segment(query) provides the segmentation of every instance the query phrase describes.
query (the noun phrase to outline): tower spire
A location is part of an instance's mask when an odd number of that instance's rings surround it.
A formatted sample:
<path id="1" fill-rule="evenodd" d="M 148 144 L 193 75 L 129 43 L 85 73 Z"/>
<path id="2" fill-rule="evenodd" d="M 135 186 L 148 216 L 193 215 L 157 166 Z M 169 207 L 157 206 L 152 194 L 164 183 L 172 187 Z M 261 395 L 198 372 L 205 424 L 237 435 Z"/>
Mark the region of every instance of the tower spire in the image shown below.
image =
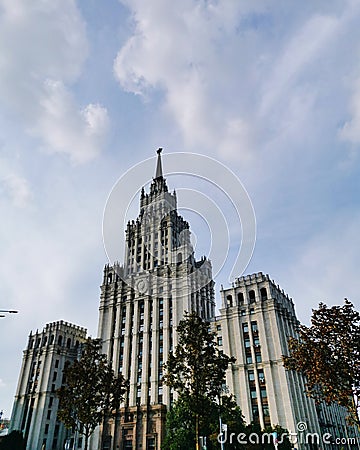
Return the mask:
<path id="1" fill-rule="evenodd" d="M 162 168 L 161 153 L 163 149 L 161 148 L 160 147 L 157 151 L 158 156 L 157 160 L 157 164 L 156 171 L 155 179 L 160 178 L 164 177 L 163 176 Z"/>

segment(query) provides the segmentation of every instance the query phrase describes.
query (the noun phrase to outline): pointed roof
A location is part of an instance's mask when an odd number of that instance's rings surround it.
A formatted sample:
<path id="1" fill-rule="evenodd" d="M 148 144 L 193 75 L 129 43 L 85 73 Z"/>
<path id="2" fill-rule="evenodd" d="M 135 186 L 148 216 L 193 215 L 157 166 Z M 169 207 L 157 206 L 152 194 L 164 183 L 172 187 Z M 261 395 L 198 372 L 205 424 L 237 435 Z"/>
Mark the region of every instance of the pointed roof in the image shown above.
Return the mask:
<path id="1" fill-rule="evenodd" d="M 164 177 L 163 176 L 162 168 L 161 153 L 163 149 L 161 148 L 160 147 L 157 151 L 158 156 L 157 160 L 157 164 L 156 171 L 155 179 L 160 178 Z"/>

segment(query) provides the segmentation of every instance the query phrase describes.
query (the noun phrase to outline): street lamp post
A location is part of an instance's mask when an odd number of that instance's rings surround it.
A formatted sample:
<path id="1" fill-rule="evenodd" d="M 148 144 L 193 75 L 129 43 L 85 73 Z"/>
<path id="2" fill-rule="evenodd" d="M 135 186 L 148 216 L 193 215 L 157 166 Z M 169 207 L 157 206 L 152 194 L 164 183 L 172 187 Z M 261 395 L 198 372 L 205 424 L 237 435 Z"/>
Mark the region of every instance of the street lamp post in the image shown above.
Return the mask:
<path id="1" fill-rule="evenodd" d="M 19 312 L 16 310 L 0 310 L 0 318 L 6 317 L 5 316 L 5 314 L 15 314 Z"/>

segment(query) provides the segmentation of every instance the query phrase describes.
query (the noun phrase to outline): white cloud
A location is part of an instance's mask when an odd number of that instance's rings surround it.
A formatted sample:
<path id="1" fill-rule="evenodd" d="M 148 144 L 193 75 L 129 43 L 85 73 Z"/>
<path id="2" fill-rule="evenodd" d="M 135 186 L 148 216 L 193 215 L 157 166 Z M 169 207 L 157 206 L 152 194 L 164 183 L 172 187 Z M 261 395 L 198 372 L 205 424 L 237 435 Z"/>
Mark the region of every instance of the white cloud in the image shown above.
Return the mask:
<path id="1" fill-rule="evenodd" d="M 316 308 L 320 301 L 330 305 L 342 303 L 345 296 L 359 308 L 360 304 L 358 293 L 360 289 L 360 281 L 358 275 L 358 232 L 360 225 L 360 213 L 341 212 L 323 229 L 303 243 L 298 256 L 288 269 L 284 268 L 284 274 L 283 279 L 287 279 L 289 290 L 294 297 L 300 317 L 304 321 L 308 321 L 311 308 Z"/>
<path id="2" fill-rule="evenodd" d="M 25 0 L 0 0 L 0 98 L 2 105 L 2 114 L 9 115 L 18 122 L 19 130 L 26 129 L 39 138 L 48 152 L 60 152 L 68 155 L 73 162 L 81 163 L 93 158 L 98 154 L 102 146 L 102 137 L 107 131 L 107 110 L 97 105 L 79 106 L 72 91 L 72 84 L 80 78 L 88 52 L 88 47 L 85 24 L 74 0 L 62 0 L 29 2 Z"/>
<path id="3" fill-rule="evenodd" d="M 342 139 L 349 141 L 354 144 L 360 143 L 360 77 L 356 82 L 353 90 L 353 94 L 351 98 L 351 102 L 350 109 L 352 116 L 352 118 L 344 124 L 344 125 L 340 130 L 339 134 Z"/>
<path id="4" fill-rule="evenodd" d="M 2 185 L 5 191 L 9 196 L 13 204 L 17 207 L 23 208 L 28 205 L 32 198 L 32 194 L 28 183 L 26 179 L 14 173 L 10 173 L 0 178 L 0 186 Z"/>
<path id="5" fill-rule="evenodd" d="M 190 0 L 175 5 L 161 1 L 152 2 L 151 7 L 143 0 L 129 2 L 124 2 L 132 11 L 134 22 L 134 33 L 119 51 L 114 64 L 115 74 L 124 90 L 149 98 L 154 90 L 159 90 L 165 93 L 164 108 L 175 121 L 181 131 L 186 145 L 192 148 L 202 145 L 232 154 L 236 151 L 246 154 L 251 144 L 250 126 L 232 94 L 233 104 L 223 100 L 231 95 L 228 91 L 234 87 L 234 74 L 231 70 L 230 60 L 241 56 L 241 47 L 237 56 L 225 49 L 230 36 L 236 40 L 236 24 L 242 12 L 238 2 L 227 1 L 213 2 L 197 2 Z M 231 50 L 236 50 L 236 45 L 232 44 Z M 228 73 L 223 71 L 226 65 Z M 225 83 L 229 77 L 229 84 Z"/>
<path id="6" fill-rule="evenodd" d="M 272 108 L 281 101 L 281 105 L 285 103 L 294 95 L 294 89 L 299 82 L 299 78 L 308 68 L 325 48 L 328 48 L 332 41 L 336 38 L 336 34 L 340 27 L 341 19 L 330 15 L 316 15 L 312 16 L 294 33 L 289 42 L 285 43 L 285 47 L 281 53 L 279 59 L 274 61 L 272 65 L 274 69 L 267 76 L 261 88 L 263 92 L 260 108 L 260 114 L 269 114 Z"/>
<path id="7" fill-rule="evenodd" d="M 330 132 L 336 139 L 335 113 L 339 124 L 343 119 L 339 98 L 345 93 L 339 82 L 353 62 L 352 53 L 348 51 L 349 41 L 356 42 L 360 4 L 354 1 L 311 4 L 300 11 L 291 4 L 266 3 L 261 1 L 248 3 L 225 0 L 201 2 L 190 0 L 175 4 L 156 0 L 149 5 L 145 0 L 123 0 L 131 13 L 133 21 L 133 33 L 119 51 L 114 64 L 115 75 L 124 90 L 142 96 L 147 102 L 161 98 L 163 110 L 173 119 L 183 138 L 185 148 L 192 150 L 202 148 L 206 151 L 213 151 L 233 162 L 239 157 L 257 157 L 271 143 L 278 146 L 277 152 L 290 152 L 289 145 L 303 136 L 304 126 L 310 126 L 313 137 Z M 348 136 L 355 136 L 357 119 L 348 126 Z M 335 99 L 334 104 L 327 105 L 328 98 Z"/>
<path id="8" fill-rule="evenodd" d="M 47 151 L 68 154 L 74 163 L 84 163 L 96 157 L 100 151 L 103 138 L 105 136 L 109 122 L 107 110 L 98 104 L 90 104 L 82 110 L 77 110 L 73 97 L 61 82 L 46 79 L 43 96 L 40 101 L 40 109 L 35 124 L 31 127 L 30 131 L 33 135 L 38 136 L 44 141 Z"/>

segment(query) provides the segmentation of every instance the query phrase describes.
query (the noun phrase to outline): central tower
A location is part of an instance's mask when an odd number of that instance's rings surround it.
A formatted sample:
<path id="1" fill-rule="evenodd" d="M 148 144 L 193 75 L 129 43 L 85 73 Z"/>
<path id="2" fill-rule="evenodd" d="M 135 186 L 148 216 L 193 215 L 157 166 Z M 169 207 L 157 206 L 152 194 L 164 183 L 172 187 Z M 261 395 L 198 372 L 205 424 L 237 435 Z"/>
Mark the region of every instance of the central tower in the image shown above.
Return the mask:
<path id="1" fill-rule="evenodd" d="M 204 257 L 197 261 L 194 255 L 189 224 L 178 214 L 176 192 L 170 193 L 162 171 L 161 148 L 157 152 L 156 171 L 148 193 L 142 188 L 140 198 L 140 212 L 136 219 L 128 223 L 125 232 L 126 246 L 123 264 L 105 265 L 100 301 L 99 335 L 103 343 L 103 351 L 112 363 L 115 373 L 121 373 L 130 383 L 129 391 L 119 415 L 100 432 L 101 448 L 116 449 L 159 449 L 163 438 L 166 412 L 173 399 L 173 393 L 162 383 L 163 367 L 169 353 L 177 343 L 176 327 L 186 311 L 196 311 L 205 321 L 215 317 L 214 283 L 212 279 L 212 269 L 210 261 Z"/>

